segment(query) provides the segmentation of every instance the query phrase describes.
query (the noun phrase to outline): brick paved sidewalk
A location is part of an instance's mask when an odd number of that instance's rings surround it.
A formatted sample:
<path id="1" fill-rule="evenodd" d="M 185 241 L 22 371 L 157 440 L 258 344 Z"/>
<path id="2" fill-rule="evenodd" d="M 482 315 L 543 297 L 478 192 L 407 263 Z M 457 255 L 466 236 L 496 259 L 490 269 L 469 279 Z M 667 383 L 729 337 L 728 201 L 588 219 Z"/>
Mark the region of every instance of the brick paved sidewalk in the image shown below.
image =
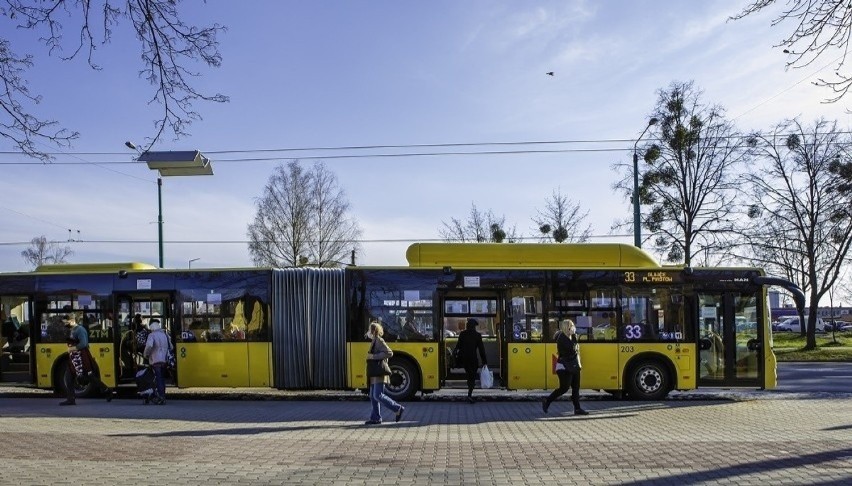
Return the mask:
<path id="1" fill-rule="evenodd" d="M 0 428 L 3 432 L 5 474 L 0 475 L 0 484 L 332 484 L 780 484 L 849 483 L 852 479 L 852 401 L 844 397 L 809 399 L 775 396 L 771 399 L 709 400 L 668 400 L 660 403 L 589 399 L 584 406 L 593 413 L 585 418 L 572 416 L 570 402 L 558 401 L 545 416 L 536 401 L 485 401 L 472 405 L 447 401 L 409 402 L 401 423 L 388 422 L 379 426 L 364 426 L 370 407 L 366 401 L 263 401 L 173 400 L 164 406 L 143 405 L 137 400 L 79 400 L 77 407 L 59 407 L 57 399 L 7 398 L 0 399 Z"/>

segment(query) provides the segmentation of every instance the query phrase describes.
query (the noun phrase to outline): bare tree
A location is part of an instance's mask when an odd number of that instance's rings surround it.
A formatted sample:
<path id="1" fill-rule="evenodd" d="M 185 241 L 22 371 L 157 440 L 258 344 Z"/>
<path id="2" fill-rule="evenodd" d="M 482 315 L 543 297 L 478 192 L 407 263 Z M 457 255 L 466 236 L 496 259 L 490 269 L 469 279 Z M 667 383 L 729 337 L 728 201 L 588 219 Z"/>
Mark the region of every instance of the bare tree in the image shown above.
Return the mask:
<path id="1" fill-rule="evenodd" d="M 640 203 L 651 207 L 641 215 L 641 225 L 651 233 L 646 238 L 653 238 L 655 251 L 671 262 L 681 262 L 690 266 L 697 257 L 707 263 L 712 257 L 721 258 L 729 250 L 734 206 L 735 183 L 734 170 L 748 155 L 745 144 L 725 117 L 723 107 L 705 104 L 701 93 L 691 82 L 673 82 L 668 88 L 659 90 L 657 104 L 653 116 L 659 120 L 652 128 L 655 140 L 644 148 L 644 163 L 639 166 L 640 179 L 639 192 Z M 633 191 L 632 166 L 622 162 L 614 167 L 625 175 L 614 187 L 631 197 Z"/>
<path id="2" fill-rule="evenodd" d="M 253 261 L 257 266 L 292 267 L 308 264 L 326 267 L 335 267 L 353 251 L 357 251 L 361 232 L 355 220 L 349 217 L 349 204 L 342 189 L 338 185 L 336 177 L 320 162 L 314 164 L 310 170 L 305 171 L 295 159 L 284 166 L 278 166 L 270 177 L 262 195 L 256 202 L 257 211 L 253 222 L 248 225 L 249 249 Z"/>
<path id="3" fill-rule="evenodd" d="M 852 139 L 847 132 L 838 132 L 836 122 L 819 120 L 809 127 L 802 126 L 797 119 L 779 123 L 769 135 L 756 134 L 751 140 L 765 164 L 757 170 L 743 175 L 755 198 L 749 210 L 750 221 L 741 233 L 752 251 L 746 257 L 768 268 L 781 272 L 796 283 L 809 295 L 809 316 L 806 332 L 806 349 L 816 348 L 815 333 L 820 299 L 835 285 L 840 276 L 852 242 L 852 200 L 842 188 L 845 181 L 838 173 L 840 167 L 850 164 L 849 150 Z"/>
<path id="4" fill-rule="evenodd" d="M 31 239 L 30 247 L 20 253 L 24 260 L 34 268 L 44 264 L 52 264 L 67 263 L 67 258 L 74 254 L 70 247 L 66 245 L 61 245 L 55 242 L 49 241 L 44 235 Z"/>
<path id="5" fill-rule="evenodd" d="M 140 73 L 155 89 L 149 103 L 160 103 L 163 113 L 154 123 L 154 133 L 149 139 L 148 147 L 153 145 L 167 129 L 177 137 L 185 135 L 187 126 L 200 117 L 192 105 L 198 100 L 225 102 L 229 99 L 222 94 L 204 95 L 193 84 L 191 79 L 200 75 L 191 68 L 192 63 L 200 62 L 212 67 L 222 64 L 216 36 L 226 28 L 218 24 L 208 27 L 199 27 L 185 23 L 177 11 L 180 0 L 77 0 L 5 0 L 0 14 L 14 28 L 30 30 L 43 43 L 50 55 L 56 55 L 65 62 L 84 55 L 90 67 L 99 70 L 94 57 L 97 45 L 111 42 L 114 27 L 127 21 L 131 25 L 140 44 L 142 65 Z M 17 55 L 9 41 L 0 34 L 0 128 L 0 137 L 5 138 L 27 155 L 47 161 L 50 156 L 35 146 L 40 141 L 48 141 L 60 146 L 68 146 L 79 134 L 59 127 L 57 122 L 34 114 L 35 106 L 41 102 L 41 96 L 31 93 L 24 75 L 26 70 L 33 65 L 33 54 Z M 63 35 L 64 30 L 73 32 L 68 43 Z"/>
<path id="6" fill-rule="evenodd" d="M 545 201 L 545 210 L 537 210 L 537 216 L 532 218 L 537 230 L 542 236 L 542 240 L 546 242 L 554 241 L 558 243 L 566 242 L 587 242 L 592 233 L 590 224 L 584 224 L 588 215 L 588 210 L 583 213 L 579 202 L 574 202 L 565 195 L 561 193 L 561 189 L 556 189 Z"/>
<path id="7" fill-rule="evenodd" d="M 496 217 L 490 209 L 485 212 L 480 211 L 473 202 L 467 221 L 451 217 L 450 223 L 442 222 L 442 226 L 438 231 L 441 238 L 448 242 L 472 242 L 481 243 L 486 242 L 501 243 L 505 242 L 512 243 L 520 240 L 514 226 L 506 228 L 505 216 Z"/>
<path id="8" fill-rule="evenodd" d="M 852 30 L 852 12 L 848 1 L 834 0 L 785 0 L 786 5 L 782 11 L 772 22 L 772 27 L 789 21 L 797 25 L 791 33 L 775 47 L 784 47 L 784 52 L 790 56 L 785 66 L 789 68 L 801 68 L 809 66 L 830 50 L 839 56 L 831 62 L 836 63 L 834 79 L 819 78 L 814 84 L 832 89 L 834 95 L 826 101 L 837 102 L 852 88 L 852 76 L 841 72 L 847 59 L 847 51 Z M 745 7 L 741 13 L 730 18 L 736 20 L 758 12 L 777 3 L 777 0 L 755 0 Z"/>

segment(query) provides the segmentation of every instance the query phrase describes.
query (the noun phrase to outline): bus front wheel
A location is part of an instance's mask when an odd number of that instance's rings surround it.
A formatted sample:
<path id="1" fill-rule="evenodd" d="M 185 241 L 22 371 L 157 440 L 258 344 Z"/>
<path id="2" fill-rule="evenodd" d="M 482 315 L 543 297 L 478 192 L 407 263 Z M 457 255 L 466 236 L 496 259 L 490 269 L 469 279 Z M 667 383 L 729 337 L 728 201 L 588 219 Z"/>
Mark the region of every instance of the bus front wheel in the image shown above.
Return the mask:
<path id="1" fill-rule="evenodd" d="M 396 401 L 404 401 L 412 399 L 420 387 L 420 381 L 418 372 L 414 365 L 407 359 L 392 359 L 388 362 L 391 370 L 391 374 L 389 378 L 390 383 L 386 385 L 385 390 L 386 395 Z"/>
<path id="2" fill-rule="evenodd" d="M 634 399 L 647 400 L 661 400 L 667 395 L 671 387 L 670 380 L 668 372 L 660 362 L 656 361 L 643 361 L 632 368 L 630 375 L 630 380 L 627 386 L 627 392 L 630 397 Z"/>

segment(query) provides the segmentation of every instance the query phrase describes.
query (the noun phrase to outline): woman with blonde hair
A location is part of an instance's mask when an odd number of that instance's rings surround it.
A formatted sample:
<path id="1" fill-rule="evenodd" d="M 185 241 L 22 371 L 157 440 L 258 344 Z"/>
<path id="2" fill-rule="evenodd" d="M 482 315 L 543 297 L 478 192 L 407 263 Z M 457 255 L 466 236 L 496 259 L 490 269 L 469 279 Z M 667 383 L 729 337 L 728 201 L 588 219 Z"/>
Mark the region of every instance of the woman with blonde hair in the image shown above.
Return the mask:
<path id="1" fill-rule="evenodd" d="M 377 322 L 371 322 L 366 337 L 372 341 L 367 357 L 367 376 L 369 388 L 369 393 L 372 409 L 370 419 L 364 423 L 368 425 L 382 424 L 381 403 L 395 411 L 395 421 L 399 423 L 405 408 L 384 394 L 384 385 L 389 382 L 389 369 L 386 360 L 394 355 L 392 351 L 383 339 L 384 330 L 381 324 Z"/>
<path id="2" fill-rule="evenodd" d="M 571 398 L 574 408 L 574 415 L 588 415 L 588 412 L 581 408 L 579 398 L 580 370 L 581 370 L 578 340 L 576 334 L 576 328 L 573 320 L 567 319 L 560 323 L 560 328 L 553 337 L 557 344 L 558 357 L 556 367 L 556 373 L 559 379 L 559 387 L 544 399 L 542 406 L 543 412 L 547 413 L 551 403 L 559 397 L 567 392 L 570 387 L 572 389 Z"/>

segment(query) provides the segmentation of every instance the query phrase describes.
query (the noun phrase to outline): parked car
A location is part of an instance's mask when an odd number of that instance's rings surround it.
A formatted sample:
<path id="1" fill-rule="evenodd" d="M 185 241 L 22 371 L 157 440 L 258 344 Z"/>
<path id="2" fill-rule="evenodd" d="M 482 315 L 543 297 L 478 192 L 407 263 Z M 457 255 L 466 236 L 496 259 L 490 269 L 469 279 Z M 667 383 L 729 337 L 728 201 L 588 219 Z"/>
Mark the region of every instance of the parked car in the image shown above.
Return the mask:
<path id="1" fill-rule="evenodd" d="M 794 332 L 801 333 L 802 331 L 798 317 L 791 317 L 778 324 L 774 329 L 775 331 L 784 332 Z M 816 330 L 818 332 L 825 332 L 829 329 L 824 319 L 817 317 Z M 807 323 L 809 317 L 805 315 L 805 322 Z"/>

